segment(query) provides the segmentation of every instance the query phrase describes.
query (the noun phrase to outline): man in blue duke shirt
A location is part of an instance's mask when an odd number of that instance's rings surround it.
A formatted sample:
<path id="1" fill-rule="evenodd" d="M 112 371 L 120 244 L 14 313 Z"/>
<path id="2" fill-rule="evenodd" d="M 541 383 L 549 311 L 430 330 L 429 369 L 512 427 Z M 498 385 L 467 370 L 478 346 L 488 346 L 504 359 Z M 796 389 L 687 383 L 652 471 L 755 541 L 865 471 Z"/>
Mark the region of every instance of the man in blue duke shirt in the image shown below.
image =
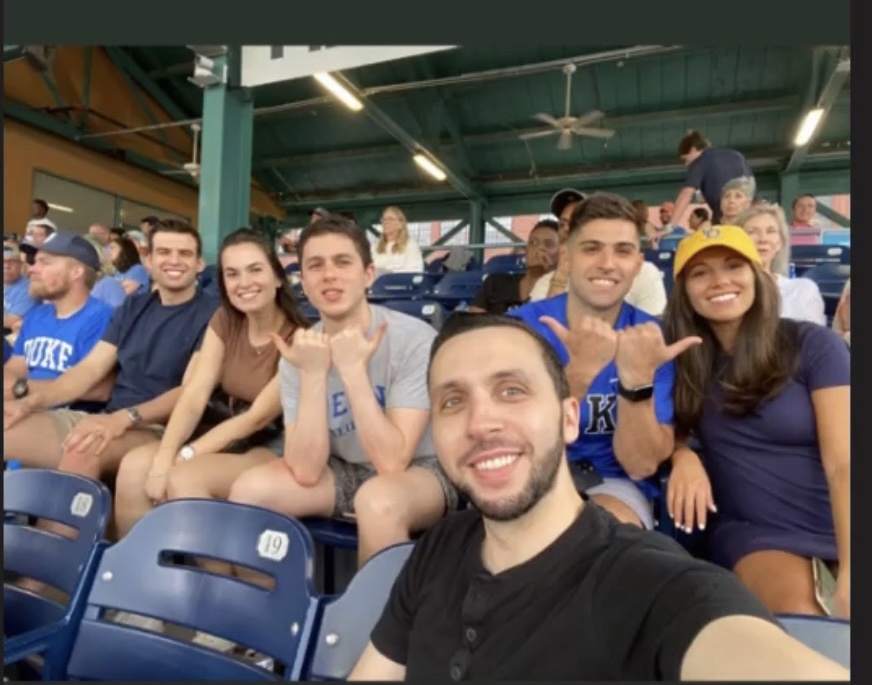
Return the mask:
<path id="1" fill-rule="evenodd" d="M 196 278 L 203 267 L 200 236 L 194 228 L 176 220 L 161 221 L 150 234 L 150 268 L 156 286 L 153 291 L 130 297 L 116 310 L 102 338 L 82 361 L 54 380 L 17 399 L 4 404 L 4 459 L 18 459 L 27 466 L 66 470 L 93 478 L 112 476 L 124 454 L 138 446 L 160 439 L 161 426 L 172 413 L 186 375 L 194 365 L 205 330 L 218 305 L 218 300 L 199 289 Z M 50 410 L 76 401 L 112 373 L 117 371 L 113 390 L 104 414 L 86 413 L 65 408 Z"/>
<path id="2" fill-rule="evenodd" d="M 568 293 L 522 306 L 511 313 L 539 331 L 555 348 L 565 366 L 573 395 L 580 399 L 580 437 L 568 447 L 568 456 L 579 488 L 623 522 L 653 528 L 652 498 L 660 493 L 654 477 L 660 464 L 669 458 L 674 448 L 673 411 L 674 359 L 680 352 L 701 340 L 692 337 L 666 347 L 658 320 L 623 301 L 643 263 L 640 238 L 642 229 L 632 205 L 625 198 L 598 192 L 580 203 L 572 213 L 566 246 L 569 257 Z"/>

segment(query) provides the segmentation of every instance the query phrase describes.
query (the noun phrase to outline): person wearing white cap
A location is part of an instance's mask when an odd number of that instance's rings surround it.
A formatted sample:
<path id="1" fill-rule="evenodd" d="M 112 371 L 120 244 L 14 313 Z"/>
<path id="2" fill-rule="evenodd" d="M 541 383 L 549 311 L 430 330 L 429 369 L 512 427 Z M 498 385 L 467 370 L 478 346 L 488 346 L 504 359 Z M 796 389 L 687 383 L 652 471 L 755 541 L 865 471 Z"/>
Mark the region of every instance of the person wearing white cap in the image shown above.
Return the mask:
<path id="1" fill-rule="evenodd" d="M 625 299 L 630 304 L 654 316 L 659 316 L 666 307 L 666 293 L 662 275 L 655 265 L 646 260 Z M 568 265 L 568 255 L 565 249 L 561 249 L 557 268 L 541 277 L 534 286 L 529 297 L 530 301 L 536 301 L 562 294 L 567 291 Z M 570 218 L 574 210 L 586 197 L 584 193 L 573 189 L 563 189 L 552 196 L 550 208 L 552 213 L 559 218 L 559 230 L 561 241 L 565 241 L 568 231 Z"/>

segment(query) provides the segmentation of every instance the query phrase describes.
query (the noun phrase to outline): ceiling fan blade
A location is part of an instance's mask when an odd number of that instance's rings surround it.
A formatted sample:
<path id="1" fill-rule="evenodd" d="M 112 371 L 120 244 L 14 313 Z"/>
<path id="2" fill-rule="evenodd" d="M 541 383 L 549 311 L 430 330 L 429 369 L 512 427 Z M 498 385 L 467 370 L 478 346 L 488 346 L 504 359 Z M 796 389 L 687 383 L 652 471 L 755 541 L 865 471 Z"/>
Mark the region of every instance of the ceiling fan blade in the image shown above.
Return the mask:
<path id="1" fill-rule="evenodd" d="M 569 150 L 572 146 L 572 133 L 569 129 L 562 131 L 557 144 L 557 148 L 560 150 Z"/>
<path id="2" fill-rule="evenodd" d="M 550 115 L 545 113 L 538 113 L 533 116 L 533 118 L 544 123 L 552 126 L 556 128 L 560 128 L 560 123 L 557 119 Z"/>
<path id="3" fill-rule="evenodd" d="M 589 137 L 607 140 L 612 138 L 616 133 L 613 129 L 597 128 L 573 127 L 573 132 L 579 135 Z"/>
<path id="4" fill-rule="evenodd" d="M 548 136 L 555 135 L 561 132 L 558 130 L 544 130 L 542 131 L 538 131 L 526 133 L 519 135 L 520 140 L 526 140 Z"/>
<path id="5" fill-rule="evenodd" d="M 573 128 L 583 127 L 593 123 L 601 119 L 605 116 L 603 112 L 598 110 L 592 110 L 576 118 L 573 124 Z"/>

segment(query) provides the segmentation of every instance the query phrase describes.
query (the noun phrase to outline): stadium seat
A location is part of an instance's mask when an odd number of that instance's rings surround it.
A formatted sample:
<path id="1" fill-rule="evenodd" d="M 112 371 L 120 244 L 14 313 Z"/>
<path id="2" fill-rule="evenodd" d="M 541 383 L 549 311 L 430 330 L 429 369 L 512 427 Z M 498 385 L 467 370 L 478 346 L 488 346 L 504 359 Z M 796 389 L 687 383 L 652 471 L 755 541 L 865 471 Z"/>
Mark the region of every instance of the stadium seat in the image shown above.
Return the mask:
<path id="1" fill-rule="evenodd" d="M 821 244 L 825 246 L 830 246 L 834 245 L 847 247 L 851 247 L 851 237 L 850 228 L 842 228 L 838 229 L 826 229 L 821 232 Z"/>
<path id="2" fill-rule="evenodd" d="M 428 297 L 436 284 L 441 278 L 440 274 L 426 273 L 386 273 L 377 278 L 373 284 L 368 295 L 368 300 L 373 301 L 403 299 L 418 299 Z"/>
<path id="3" fill-rule="evenodd" d="M 661 249 L 657 250 L 647 250 L 644 252 L 645 260 L 654 264 L 663 273 L 664 285 L 667 295 L 671 292 L 673 281 L 673 269 L 675 252 L 667 249 Z"/>
<path id="4" fill-rule="evenodd" d="M 792 615 L 780 615 L 776 617 L 788 633 L 812 649 L 822 654 L 846 668 L 850 668 L 850 622 L 843 620 L 823 617 Z"/>
<path id="5" fill-rule="evenodd" d="M 313 578 L 314 547 L 311 536 L 300 522 L 263 509 L 220 501 L 186 499 L 160 505 L 143 517 L 119 543 L 106 549 L 100 561 L 64 676 L 74 680 L 275 680 L 278 676 L 252 662 L 169 635 L 110 620 L 107 610 L 127 612 L 223 638 L 285 666 L 284 679 L 299 680 L 306 646 L 311 639 L 317 607 Z M 215 559 L 271 576 L 275 585 L 268 590 L 230 576 L 214 574 L 196 565 L 175 563 L 179 556 Z"/>
<path id="6" fill-rule="evenodd" d="M 796 266 L 796 275 L 801 276 L 810 268 L 823 264 L 836 264 L 849 265 L 851 251 L 850 247 L 826 245 L 799 245 L 791 247 L 791 262 Z"/>
<path id="7" fill-rule="evenodd" d="M 445 313 L 442 305 L 433 300 L 387 300 L 378 303 L 388 308 L 420 319 L 432 325 L 436 330 L 440 330 L 443 322 Z"/>
<path id="8" fill-rule="evenodd" d="M 320 320 L 320 314 L 314 306 L 306 300 L 298 302 L 301 312 L 310 322 L 314 323 Z"/>
<path id="9" fill-rule="evenodd" d="M 846 264 L 826 263 L 811 268 L 803 272 L 802 276 L 812 280 L 817 284 L 825 303 L 825 311 L 828 321 L 832 322 L 845 285 L 850 276 L 850 265 Z"/>
<path id="10" fill-rule="evenodd" d="M 325 593 L 331 594 L 335 591 L 336 569 L 336 549 L 356 551 L 358 547 L 358 535 L 357 526 L 354 521 L 328 518 L 309 518 L 301 520 L 315 541 L 323 546 L 323 558 L 324 562 L 323 575 Z"/>
<path id="11" fill-rule="evenodd" d="M 487 275 L 482 272 L 478 271 L 469 271 L 465 272 L 449 272 L 440 279 L 433 290 L 431 297 L 436 300 L 448 310 L 452 310 L 458 307 L 471 302 L 479 290 Z"/>
<path id="12" fill-rule="evenodd" d="M 74 474 L 41 469 L 12 469 L 4 471 L 4 586 L 4 666 L 16 663 L 33 656 L 41 656 L 47 665 L 44 675 L 49 679 L 57 679 L 49 666 L 65 656 L 69 643 L 70 627 L 77 619 L 81 595 L 93 575 L 97 558 L 94 550 L 104 536 L 111 508 L 110 491 L 100 483 Z M 71 599 L 63 603 L 58 599 L 14 584 L 14 577 L 34 580 L 67 596 Z M 39 520 L 56 522 L 76 530 L 76 537 L 72 538 L 35 526 Z"/>
<path id="13" fill-rule="evenodd" d="M 284 267 L 285 273 L 287 275 L 289 275 L 300 272 L 300 266 L 298 262 L 294 262 L 289 264 Z"/>
<path id="14" fill-rule="evenodd" d="M 483 272 L 487 274 L 498 273 L 515 274 L 524 273 L 526 269 L 526 256 L 522 254 L 521 255 L 513 254 L 506 254 L 502 255 L 497 255 L 489 259 L 484 265 Z"/>
<path id="15" fill-rule="evenodd" d="M 677 235 L 667 235 L 660 239 L 659 246 L 659 251 L 675 251 L 679 244 L 688 235 L 684 234 L 679 234 Z"/>
<path id="16" fill-rule="evenodd" d="M 309 681 L 326 680 L 347 680 L 354 666 L 366 647 L 372 630 L 382 614 L 395 580 L 411 553 L 415 543 L 407 543 L 388 548 L 374 556 L 357 572 L 342 596 L 325 599 L 319 612 L 318 627 L 312 641 L 302 679 Z"/>

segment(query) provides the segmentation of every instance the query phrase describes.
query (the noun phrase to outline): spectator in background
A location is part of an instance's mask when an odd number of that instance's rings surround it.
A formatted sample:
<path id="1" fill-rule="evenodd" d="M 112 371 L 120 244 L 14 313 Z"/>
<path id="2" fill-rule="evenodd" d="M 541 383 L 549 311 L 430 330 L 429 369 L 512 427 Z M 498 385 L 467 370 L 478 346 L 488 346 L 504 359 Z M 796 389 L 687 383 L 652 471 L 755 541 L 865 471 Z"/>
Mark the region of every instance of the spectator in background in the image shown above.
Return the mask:
<path id="1" fill-rule="evenodd" d="M 330 216 L 330 212 L 322 207 L 316 207 L 309 212 L 310 222 L 309 220 L 310 225 L 314 223 L 319 219 L 326 218 Z"/>
<path id="2" fill-rule="evenodd" d="M 143 218 L 140 222 L 140 231 L 148 238 L 151 232 L 159 223 L 159 218 L 155 216 L 150 215 Z"/>
<path id="3" fill-rule="evenodd" d="M 122 285 L 115 277 L 116 270 L 112 260 L 100 241 L 92 235 L 83 236 L 98 252 L 100 259 L 100 266 L 97 276 L 97 281 L 91 292 L 92 297 L 105 303 L 114 309 L 123 303 L 127 295 Z"/>
<path id="4" fill-rule="evenodd" d="M 134 230 L 127 230 L 124 236 L 132 241 L 136 247 L 143 265 L 147 269 L 148 245 L 148 240 L 146 234 L 141 231 L 133 229 Z"/>
<path id="5" fill-rule="evenodd" d="M 730 180 L 740 177 L 754 177 L 744 155 L 736 150 L 717 148 L 699 131 L 690 131 L 681 140 L 678 147 L 678 154 L 687 169 L 684 185 L 675 202 L 673 219 L 680 220 L 693 200 L 695 193 L 699 191 L 712 211 L 712 224 L 724 223 L 721 214 L 721 201 L 724 185 Z"/>
<path id="6" fill-rule="evenodd" d="M 678 527 L 706 526 L 709 521 L 708 546 L 711 559 L 736 573 L 773 613 L 850 616 L 850 353 L 842 340 L 826 327 L 779 317 L 779 288 L 765 271 L 752 238 L 739 227 L 717 226 L 684 239 L 678 248 L 674 265 L 675 283 L 665 317 L 668 340 L 699 336 L 703 341 L 676 359 L 675 416 L 680 436 L 696 435 L 702 446 L 701 458 L 680 440 L 674 454 L 667 501 Z"/>
<path id="7" fill-rule="evenodd" d="M 659 238 L 665 232 L 650 221 L 650 210 L 647 204 L 644 200 L 635 200 L 631 203 L 637 213 L 639 223 L 642 228 L 643 234 L 647 237 L 649 241 Z"/>
<path id="8" fill-rule="evenodd" d="M 116 311 L 102 339 L 83 360 L 62 375 L 20 400 L 4 403 L 4 458 L 20 459 L 26 466 L 61 469 L 94 478 L 113 476 L 122 457 L 137 446 L 160 439 L 161 424 L 170 416 L 187 373 L 193 368 L 206 326 L 219 302 L 198 288 L 197 277 L 203 266 L 200 234 L 191 226 L 170 220 L 161 222 L 151 233 L 150 244 L 156 290 L 127 299 Z M 51 408 L 68 405 L 84 396 L 115 369 L 118 373 L 105 414 L 94 414 Z"/>
<path id="9" fill-rule="evenodd" d="M 398 207 L 391 206 L 385 209 L 381 218 L 382 228 L 382 234 L 377 243 L 373 255 L 375 265 L 377 272 L 398 273 L 420 273 L 424 271 L 424 261 L 419 247 L 415 241 L 411 240 L 408 231 L 406 216 Z"/>
<path id="10" fill-rule="evenodd" d="M 791 236 L 790 243 L 796 245 L 811 245 L 818 244 L 820 240 L 820 228 L 814 224 L 817 211 L 817 205 L 816 198 L 810 194 L 802 194 L 795 198 L 792 204 L 792 221 L 790 225 Z"/>
<path id="11" fill-rule="evenodd" d="M 56 232 L 57 227 L 52 220 L 47 217 L 49 210 L 49 205 L 45 200 L 39 199 L 33 199 L 31 207 L 31 217 L 26 227 L 25 233 L 25 237 L 31 235 L 33 227 L 37 225 L 47 226 Z"/>
<path id="12" fill-rule="evenodd" d="M 713 220 L 713 224 L 732 225 L 737 225 L 740 215 L 751 207 L 756 188 L 754 178 L 746 176 L 732 179 L 724 184 L 720 204 L 720 221 Z"/>
<path id="13" fill-rule="evenodd" d="M 126 237 L 111 240 L 109 253 L 115 268 L 115 279 L 120 282 L 126 294 L 130 295 L 145 292 L 150 288 L 150 278 L 149 273 L 141 262 L 139 252 L 135 243 L 130 239 Z"/>
<path id="14" fill-rule="evenodd" d="M 35 307 L 39 302 L 29 294 L 29 278 L 23 274 L 25 266 L 19 246 L 11 242 L 4 242 L 4 331 L 17 332 L 21 325 L 24 316 Z"/>
<path id="15" fill-rule="evenodd" d="M 123 227 L 115 227 L 110 229 L 111 239 L 119 238 L 125 236 L 127 232 Z M 99 244 L 99 240 L 89 234 L 88 238 L 89 237 L 94 238 Z"/>
<path id="16" fill-rule="evenodd" d="M 833 330 L 843 338 L 850 347 L 851 319 L 850 315 L 851 309 L 851 298 L 850 279 L 848 279 L 843 290 L 835 315 L 832 326 Z"/>
<path id="17" fill-rule="evenodd" d="M 818 286 L 815 282 L 807 278 L 789 278 L 790 250 L 789 231 L 784 213 L 780 207 L 763 203 L 747 210 L 738 218 L 737 225 L 744 228 L 754 241 L 760 258 L 762 267 L 775 281 L 779 289 L 781 302 L 781 316 L 801 321 L 807 321 L 825 326 L 827 322 L 824 301 Z"/>
<path id="18" fill-rule="evenodd" d="M 19 247 L 25 256 L 25 263 L 29 266 L 33 266 L 35 255 L 39 247 L 52 235 L 57 231 L 54 225 L 43 220 L 38 220 L 29 227 L 29 234 L 25 236 Z"/>
<path id="19" fill-rule="evenodd" d="M 44 302 L 27 313 L 15 343 L 13 356 L 4 369 L 4 400 L 21 399 L 59 377 L 86 357 L 102 337 L 112 315 L 112 308 L 90 295 L 96 281 L 100 264 L 97 249 L 82 237 L 72 234 L 59 232 L 40 247 L 30 274 L 30 295 Z M 109 377 L 77 399 L 81 402 L 106 402 L 111 391 L 113 376 Z"/>
<path id="20" fill-rule="evenodd" d="M 492 273 L 485 280 L 468 309 L 472 313 L 484 313 L 501 314 L 528 301 L 533 287 L 544 274 L 551 271 L 556 265 L 560 244 L 558 233 L 558 222 L 551 220 L 541 220 L 532 229 L 529 235 L 526 248 L 526 269 L 524 273 L 518 274 Z"/>
<path id="21" fill-rule="evenodd" d="M 183 497 L 227 499 L 234 480 L 248 468 L 276 460 L 276 454 L 283 451 L 283 431 L 277 367 L 281 355 L 273 342 L 274 335 L 290 344 L 296 330 L 310 327 L 300 310 L 271 244 L 261 233 L 245 227 L 225 237 L 218 259 L 219 285 L 222 305 L 211 319 L 199 352 L 199 363 L 184 387 L 159 443 L 148 444 L 127 454 L 120 467 L 116 487 L 116 518 L 119 535 L 123 535 L 156 503 Z M 227 396 L 226 406 L 222 400 L 222 423 L 190 443 L 217 389 Z"/>
<path id="22" fill-rule="evenodd" d="M 659 217 L 662 229 L 668 231 L 672 228 L 672 218 L 674 211 L 674 203 L 666 201 L 659 207 Z"/>
<path id="23" fill-rule="evenodd" d="M 109 250 L 109 245 L 112 239 L 112 235 L 108 227 L 99 223 L 94 223 L 89 228 L 88 233 L 98 239 L 100 243 L 104 246 L 104 249 Z"/>
<path id="24" fill-rule="evenodd" d="M 688 220 L 689 234 L 694 232 L 707 223 L 710 223 L 710 215 L 708 210 L 703 207 L 697 207 L 692 210 Z"/>
<path id="25" fill-rule="evenodd" d="M 666 305 L 666 293 L 663 277 L 656 265 L 644 260 L 641 267 L 626 296 L 626 302 L 639 309 L 653 316 L 660 316 Z M 568 271 L 569 257 L 565 245 L 560 250 L 557 269 L 539 279 L 530 294 L 530 301 L 534 302 L 566 293 L 568 285 Z M 567 190 L 561 191 L 552 198 L 551 212 L 559 211 L 560 222 L 559 226 L 561 239 L 565 242 L 571 217 L 574 210 L 586 196 L 578 191 Z M 639 221 L 641 230 L 641 215 L 634 206 Z"/>

